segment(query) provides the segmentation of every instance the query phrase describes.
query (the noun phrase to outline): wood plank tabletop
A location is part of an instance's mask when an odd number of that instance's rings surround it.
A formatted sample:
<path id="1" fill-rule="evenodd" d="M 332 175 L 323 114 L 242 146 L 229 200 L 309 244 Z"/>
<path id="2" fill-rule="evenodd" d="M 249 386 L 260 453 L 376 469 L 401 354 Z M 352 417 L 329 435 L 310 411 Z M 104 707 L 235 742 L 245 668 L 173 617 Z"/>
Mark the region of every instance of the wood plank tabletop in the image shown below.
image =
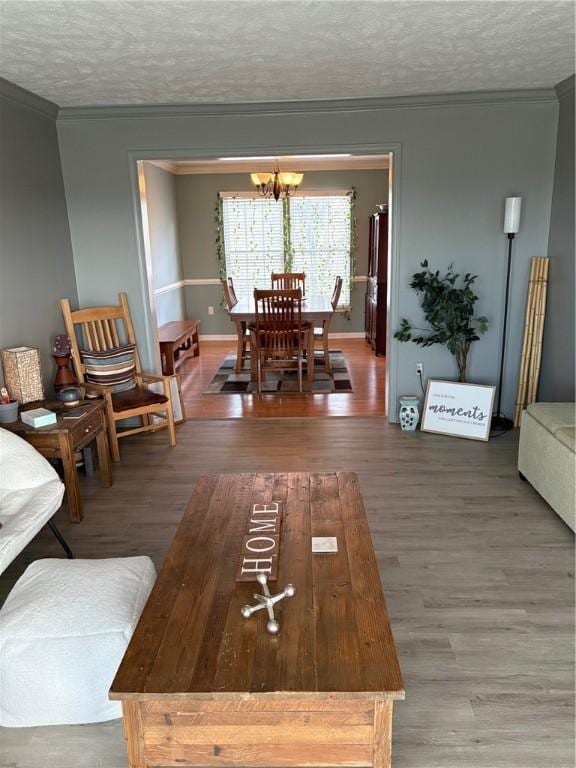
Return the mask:
<path id="1" fill-rule="evenodd" d="M 44 408 L 56 413 L 57 421 L 44 427 L 34 427 L 24 422 L 19 418 L 16 422 L 4 423 L 0 426 L 20 436 L 38 435 L 65 434 L 71 430 L 80 428 L 98 412 L 105 409 L 105 401 L 101 399 L 81 400 L 79 406 L 67 406 L 58 401 L 42 401 L 32 404 L 32 408 Z M 28 405 L 20 410 L 31 410 Z"/>
<path id="2" fill-rule="evenodd" d="M 368 525 L 356 475 L 345 473 L 227 474 L 204 476 L 199 480 L 110 691 L 112 699 L 195 698 L 283 698 L 294 694 L 301 698 L 404 698 L 403 684 Z M 296 595 L 275 606 L 281 630 L 277 637 L 267 634 L 265 610 L 245 620 L 240 611 L 260 589 L 258 583 L 236 582 L 240 551 L 251 506 L 275 501 L 284 503 L 277 580 L 269 583 L 273 594 L 289 583 L 296 585 Z M 311 552 L 311 536 L 336 536 L 339 552 L 316 554 Z"/>
<path id="3" fill-rule="evenodd" d="M 303 298 L 301 305 L 301 315 L 303 321 L 310 321 L 326 319 L 335 313 L 329 296 L 311 295 Z M 253 296 L 239 298 L 238 303 L 228 311 L 231 320 L 252 321 L 255 317 L 255 304 Z"/>

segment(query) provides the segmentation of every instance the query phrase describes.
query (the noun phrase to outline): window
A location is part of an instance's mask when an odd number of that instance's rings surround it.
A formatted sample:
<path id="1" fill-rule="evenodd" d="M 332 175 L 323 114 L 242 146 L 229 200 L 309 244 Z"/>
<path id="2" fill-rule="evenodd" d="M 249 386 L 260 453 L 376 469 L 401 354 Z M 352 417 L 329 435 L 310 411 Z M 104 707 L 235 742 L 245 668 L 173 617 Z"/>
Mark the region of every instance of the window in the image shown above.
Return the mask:
<path id="1" fill-rule="evenodd" d="M 293 271 L 306 273 L 307 293 L 318 295 L 331 295 L 334 287 L 335 279 L 339 274 L 343 279 L 343 283 L 339 306 L 349 306 L 350 300 L 351 203 L 351 195 L 295 196 L 289 199 L 290 244 L 293 258 L 292 263 Z"/>
<path id="2" fill-rule="evenodd" d="M 222 198 L 222 226 L 227 275 L 233 278 L 237 296 L 250 296 L 254 288 L 270 288 L 270 276 L 273 271 L 302 271 L 306 273 L 306 291 L 310 294 L 331 296 L 336 276 L 342 276 L 343 284 L 339 306 L 350 306 L 350 292 L 352 195 L 347 192 L 319 194 L 297 195 L 282 201 L 252 196 Z"/>
<path id="3" fill-rule="evenodd" d="M 270 288 L 270 276 L 273 271 L 284 272 L 284 250 L 283 205 L 267 198 L 223 198 L 222 203 L 224 248 L 226 259 L 226 274 L 233 278 L 235 291 L 238 297 L 252 294 L 254 288 Z"/>

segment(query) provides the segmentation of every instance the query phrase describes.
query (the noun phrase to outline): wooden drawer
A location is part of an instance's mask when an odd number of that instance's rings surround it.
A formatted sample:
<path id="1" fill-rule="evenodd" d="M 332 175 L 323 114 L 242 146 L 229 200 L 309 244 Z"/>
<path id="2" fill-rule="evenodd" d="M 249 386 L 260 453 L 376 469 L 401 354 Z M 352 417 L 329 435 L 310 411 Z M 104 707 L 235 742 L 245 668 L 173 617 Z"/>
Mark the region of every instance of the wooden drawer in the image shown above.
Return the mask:
<path id="1" fill-rule="evenodd" d="M 52 434 L 45 434 L 40 433 L 36 434 L 26 434 L 26 441 L 42 454 L 46 458 L 60 458 L 60 451 L 58 442 Z"/>
<path id="2" fill-rule="evenodd" d="M 87 418 L 84 418 L 70 430 L 74 448 L 78 449 L 83 447 L 90 442 L 98 431 L 101 425 L 102 415 L 100 411 L 91 415 Z"/>
<path id="3" fill-rule="evenodd" d="M 185 701 L 147 702 L 141 705 L 145 765 L 160 766 L 177 764 L 183 766 L 290 766 L 304 765 L 317 768 L 328 766 L 371 766 L 374 747 L 374 702 L 364 700 L 352 701 L 304 701 L 288 699 L 284 701 L 256 702 L 229 701 L 223 702 L 212 701 L 192 702 Z"/>

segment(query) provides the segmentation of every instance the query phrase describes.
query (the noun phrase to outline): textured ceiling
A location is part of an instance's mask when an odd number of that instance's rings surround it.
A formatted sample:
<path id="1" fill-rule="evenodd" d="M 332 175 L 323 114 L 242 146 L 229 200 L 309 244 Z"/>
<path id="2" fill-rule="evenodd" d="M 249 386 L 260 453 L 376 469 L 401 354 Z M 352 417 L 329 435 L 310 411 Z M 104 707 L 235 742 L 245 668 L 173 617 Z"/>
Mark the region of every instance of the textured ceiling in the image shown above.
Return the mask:
<path id="1" fill-rule="evenodd" d="M 3 77 L 62 106 L 191 102 L 241 102 L 372 97 L 551 86 L 574 72 L 574 2 L 511 0 L 441 0 L 436 2 L 372 0 L 188 0 L 66 0 L 0 0 L 0 71 Z"/>

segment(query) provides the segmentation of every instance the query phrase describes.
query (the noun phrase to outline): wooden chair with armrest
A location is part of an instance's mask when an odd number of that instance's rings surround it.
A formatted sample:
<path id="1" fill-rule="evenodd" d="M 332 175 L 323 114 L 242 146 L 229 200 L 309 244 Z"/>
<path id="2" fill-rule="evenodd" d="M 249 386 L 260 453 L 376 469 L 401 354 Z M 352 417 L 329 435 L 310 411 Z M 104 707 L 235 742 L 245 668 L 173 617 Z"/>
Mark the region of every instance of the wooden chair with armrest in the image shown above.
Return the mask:
<path id="1" fill-rule="evenodd" d="M 92 307 L 72 311 L 68 298 L 60 299 L 67 334 L 71 341 L 72 362 L 79 384 L 85 388 L 88 396 L 102 396 L 106 403 L 106 413 L 111 455 L 114 461 L 120 461 L 119 439 L 134 434 L 168 428 L 170 446 L 176 445 L 170 378 L 142 372 L 126 293 L 119 293 L 119 305 Z M 120 348 L 124 345 L 134 345 L 135 382 L 137 386 L 121 391 L 114 391 L 114 387 L 87 381 L 86 366 L 82 359 L 82 352 L 103 353 Z M 139 427 L 118 431 L 117 422 L 139 416 L 143 424 Z M 148 385 L 160 382 L 163 386 L 163 394 L 151 391 Z M 160 423 L 151 421 L 151 415 L 162 419 Z"/>
<path id="2" fill-rule="evenodd" d="M 305 273 L 301 272 L 291 272 L 289 273 L 271 273 L 271 284 L 273 289 L 290 290 L 301 288 L 303 298 L 305 295 Z"/>
<path id="3" fill-rule="evenodd" d="M 310 323 L 302 322 L 301 315 L 302 292 L 300 288 L 289 290 L 254 290 L 255 310 L 255 322 L 251 329 L 251 349 L 256 361 L 258 385 L 258 393 L 262 392 L 263 376 L 266 368 L 276 368 L 285 369 L 296 367 L 298 372 L 298 389 L 302 393 L 302 363 L 305 348 L 313 355 L 313 342 L 312 327 Z"/>
<path id="4" fill-rule="evenodd" d="M 331 371 L 329 355 L 329 327 L 331 322 L 332 316 L 324 321 L 323 326 L 314 328 L 314 341 L 322 344 L 324 359 L 324 367 L 327 372 Z M 340 297 L 343 283 L 343 278 L 340 276 L 336 276 L 335 283 L 331 299 L 331 304 L 334 311 L 336 311 Z"/>
<path id="5" fill-rule="evenodd" d="M 250 335 L 248 331 L 246 322 L 238 320 L 234 320 L 237 334 L 237 352 L 235 368 L 236 373 L 241 371 L 243 359 L 248 355 L 248 348 L 250 340 Z M 231 310 L 238 302 L 234 287 L 232 278 L 228 277 L 226 280 L 222 279 L 222 285 L 224 293 L 225 301 L 228 310 Z"/>

